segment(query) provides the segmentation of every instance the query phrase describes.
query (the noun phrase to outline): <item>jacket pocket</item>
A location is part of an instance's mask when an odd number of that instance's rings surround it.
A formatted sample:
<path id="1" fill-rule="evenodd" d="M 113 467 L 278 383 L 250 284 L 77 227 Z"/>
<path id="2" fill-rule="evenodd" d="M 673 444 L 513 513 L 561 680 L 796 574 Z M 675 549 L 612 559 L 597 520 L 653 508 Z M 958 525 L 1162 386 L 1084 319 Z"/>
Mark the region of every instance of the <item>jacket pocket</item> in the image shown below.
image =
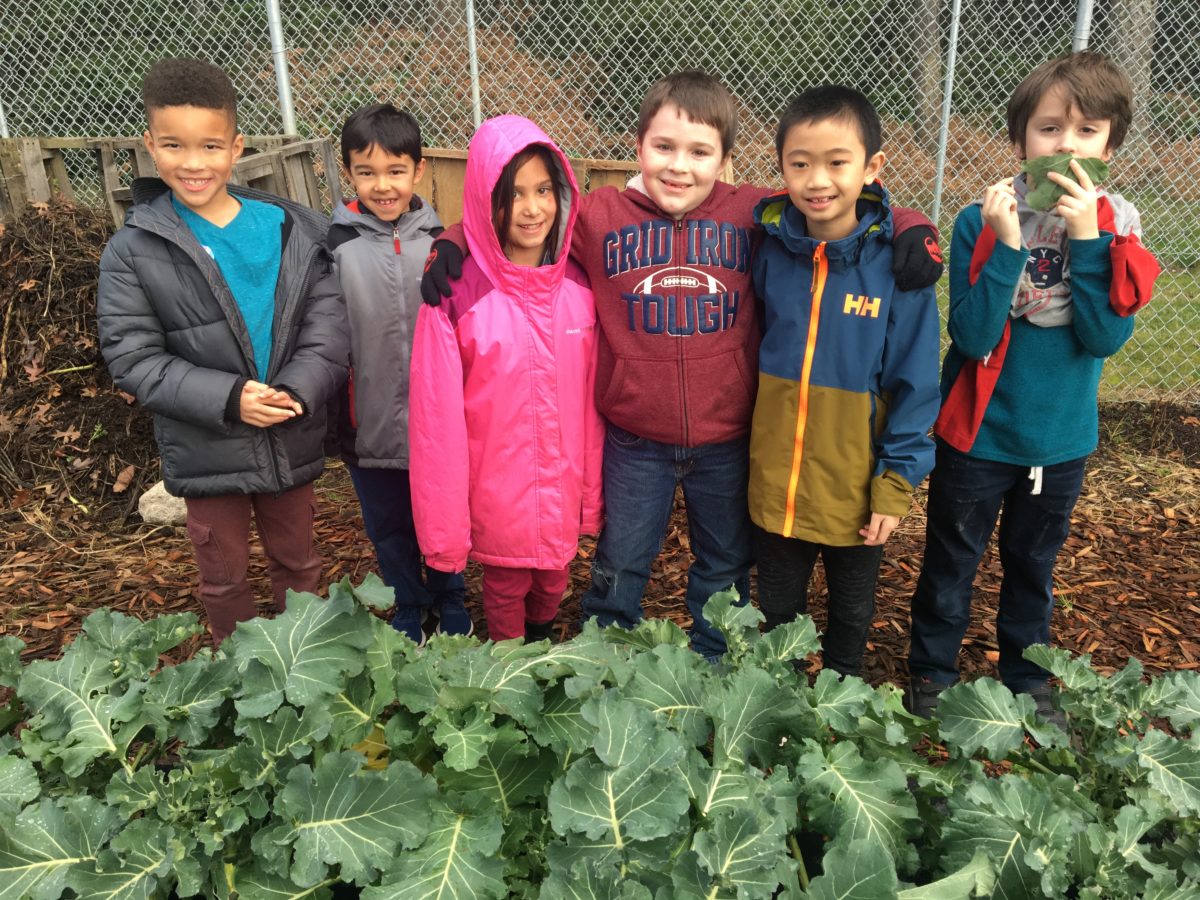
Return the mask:
<path id="1" fill-rule="evenodd" d="M 193 545 L 198 567 L 204 580 L 212 584 L 227 585 L 233 582 L 230 567 L 219 542 L 215 537 L 211 526 L 193 519 L 189 513 L 186 523 L 186 531 Z"/>

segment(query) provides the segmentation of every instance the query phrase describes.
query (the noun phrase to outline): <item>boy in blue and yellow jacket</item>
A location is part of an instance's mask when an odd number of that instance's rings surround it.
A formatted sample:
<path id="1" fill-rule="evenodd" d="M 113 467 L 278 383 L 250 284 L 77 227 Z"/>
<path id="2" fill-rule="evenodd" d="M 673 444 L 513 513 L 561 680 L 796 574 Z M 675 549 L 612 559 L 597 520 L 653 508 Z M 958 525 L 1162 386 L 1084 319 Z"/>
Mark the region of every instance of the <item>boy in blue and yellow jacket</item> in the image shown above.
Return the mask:
<path id="1" fill-rule="evenodd" d="M 804 91 L 784 111 L 776 133 L 776 149 L 787 192 L 762 199 L 754 213 L 766 236 L 753 264 L 755 291 L 762 300 L 764 320 L 759 362 L 759 385 L 752 423 L 749 501 L 757 560 L 760 605 L 770 630 L 807 609 L 807 583 L 818 554 L 823 558 L 829 593 L 823 664 L 843 674 L 858 674 L 874 607 L 874 591 L 884 543 L 908 508 L 911 493 L 932 468 L 934 452 L 928 433 L 938 411 L 938 318 L 933 286 L 909 292 L 897 289 L 891 270 L 893 221 L 887 193 L 875 180 L 884 162 L 878 115 L 867 97 L 852 89 L 829 85 Z"/>

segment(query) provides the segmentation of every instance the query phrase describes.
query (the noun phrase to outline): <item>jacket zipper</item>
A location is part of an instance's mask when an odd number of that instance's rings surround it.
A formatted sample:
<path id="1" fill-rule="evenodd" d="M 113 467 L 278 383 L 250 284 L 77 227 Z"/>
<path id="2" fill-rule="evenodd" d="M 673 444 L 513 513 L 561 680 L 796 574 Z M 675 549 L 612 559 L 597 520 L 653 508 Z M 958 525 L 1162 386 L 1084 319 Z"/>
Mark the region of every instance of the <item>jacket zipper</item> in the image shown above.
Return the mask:
<path id="1" fill-rule="evenodd" d="M 304 276 L 300 284 L 299 293 L 284 297 L 285 311 L 290 309 L 288 301 L 292 295 L 301 298 L 307 295 L 312 274 L 313 263 L 320 249 L 315 244 L 304 260 Z M 277 498 L 283 491 L 282 478 L 277 459 L 277 441 L 272 433 L 272 429 L 268 428 L 265 431 L 268 444 L 270 461 L 276 489 L 274 494 Z M 285 335 L 290 336 L 290 318 L 286 323 L 281 315 L 280 322 L 280 331 Z M 283 259 L 286 247 L 281 246 L 281 257 L 280 272 L 283 273 Z M 272 346 L 274 351 L 278 344 Z"/>
<path id="2" fill-rule="evenodd" d="M 681 340 L 676 340 L 677 348 L 677 357 L 683 419 L 683 446 L 690 446 L 690 419 L 688 407 L 688 396 L 686 380 L 686 363 L 684 351 L 685 341 Z M 677 286 L 681 281 L 681 255 L 683 247 L 684 233 L 684 220 L 675 220 L 676 235 L 673 244 L 673 254 L 677 278 Z M 668 312 L 664 307 L 663 314 L 664 318 L 668 317 Z M 677 304 L 679 298 L 678 293 L 675 298 Z M 678 305 L 676 305 L 676 315 L 678 315 Z"/>
<path id="3" fill-rule="evenodd" d="M 392 234 L 394 252 L 397 256 L 402 254 L 399 234 L 398 223 L 394 223 Z"/>
<path id="4" fill-rule="evenodd" d="M 798 485 L 803 454 L 808 409 L 810 380 L 817 341 L 823 292 L 825 288 L 828 266 L 825 254 L 825 241 L 817 245 L 813 255 L 813 276 L 810 293 L 811 297 L 810 313 L 800 380 L 797 416 L 794 438 L 792 463 L 786 497 L 786 507 L 783 531 L 784 537 L 791 537 L 795 519 L 796 493 Z"/>

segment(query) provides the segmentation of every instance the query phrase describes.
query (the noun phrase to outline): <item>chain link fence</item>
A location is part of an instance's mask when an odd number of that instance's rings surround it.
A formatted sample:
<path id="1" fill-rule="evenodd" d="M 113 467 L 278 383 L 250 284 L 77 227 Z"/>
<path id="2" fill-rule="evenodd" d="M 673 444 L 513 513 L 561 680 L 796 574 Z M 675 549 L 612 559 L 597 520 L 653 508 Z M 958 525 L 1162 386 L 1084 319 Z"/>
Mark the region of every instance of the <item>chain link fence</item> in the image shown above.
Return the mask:
<path id="1" fill-rule="evenodd" d="M 633 133 L 640 96 L 654 79 L 675 68 L 699 67 L 720 75 L 742 104 L 741 131 L 733 162 L 737 179 L 774 184 L 773 123 L 778 112 L 799 88 L 834 80 L 864 89 L 879 106 L 885 122 L 886 181 L 900 203 L 934 211 L 947 238 L 956 212 L 991 183 L 1014 172 L 1015 164 L 1004 134 L 1004 107 L 1010 90 L 1031 67 L 1076 43 L 1108 53 L 1125 66 L 1136 86 L 1137 125 L 1114 162 L 1110 187 L 1132 199 L 1142 212 L 1146 240 L 1166 267 L 1153 304 L 1139 315 L 1136 336 L 1108 366 L 1104 391 L 1117 398 L 1200 398 L 1200 89 L 1200 6 L 1186 0 L 1002 0 L 761 0 L 753 4 L 719 0 L 290 0 L 281 4 L 282 45 L 271 46 L 267 0 L 45 0 L 0 5 L 0 129 L 14 136 L 131 135 L 144 130 L 139 81 L 151 62 L 165 55 L 197 55 L 228 70 L 241 96 L 240 127 L 248 134 L 281 133 L 292 110 L 297 131 L 304 136 L 336 135 L 345 116 L 357 106 L 384 98 L 409 108 L 422 123 L 426 145 L 465 149 L 478 114 L 523 113 L 538 121 L 572 156 L 633 159 Z M 275 59 L 286 59 L 291 86 L 290 111 L 277 90 Z M 949 60 L 954 59 L 952 102 L 942 117 Z M 67 164 L 86 169 L 83 157 Z"/>

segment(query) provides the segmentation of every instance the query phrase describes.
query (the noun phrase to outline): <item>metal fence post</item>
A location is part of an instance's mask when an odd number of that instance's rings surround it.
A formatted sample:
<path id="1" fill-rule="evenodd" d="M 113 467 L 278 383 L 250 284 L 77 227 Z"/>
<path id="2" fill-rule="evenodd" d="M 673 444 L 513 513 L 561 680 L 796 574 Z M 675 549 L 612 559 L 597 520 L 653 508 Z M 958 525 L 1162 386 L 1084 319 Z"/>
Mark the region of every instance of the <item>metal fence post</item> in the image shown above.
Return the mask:
<path id="1" fill-rule="evenodd" d="M 482 121 L 481 110 L 478 59 L 477 54 L 473 0 L 465 0 L 466 23 L 471 85 L 472 108 L 474 124 L 477 129 Z"/>
<path id="2" fill-rule="evenodd" d="M 932 207 L 932 220 L 936 225 L 940 218 L 940 209 L 943 190 L 951 110 L 955 76 L 955 70 L 961 9 L 961 0 L 954 0 L 952 7 L 945 79 L 943 93 L 942 113 L 938 141 L 935 175 L 934 195 Z"/>
<path id="3" fill-rule="evenodd" d="M 272 56 L 284 133 L 290 135 L 298 134 L 293 103 L 288 62 L 284 43 L 279 4 L 279 0 L 266 0 L 266 5 Z"/>
<path id="4" fill-rule="evenodd" d="M 3 103 L 0 101 L 0 138 L 7 139 L 11 137 L 8 128 L 4 112 Z"/>
<path id="5" fill-rule="evenodd" d="M 1072 52 L 1080 52 L 1088 48 L 1092 23 L 1093 5 L 1092 0 L 1078 0 L 1076 21 L 1072 44 Z"/>

